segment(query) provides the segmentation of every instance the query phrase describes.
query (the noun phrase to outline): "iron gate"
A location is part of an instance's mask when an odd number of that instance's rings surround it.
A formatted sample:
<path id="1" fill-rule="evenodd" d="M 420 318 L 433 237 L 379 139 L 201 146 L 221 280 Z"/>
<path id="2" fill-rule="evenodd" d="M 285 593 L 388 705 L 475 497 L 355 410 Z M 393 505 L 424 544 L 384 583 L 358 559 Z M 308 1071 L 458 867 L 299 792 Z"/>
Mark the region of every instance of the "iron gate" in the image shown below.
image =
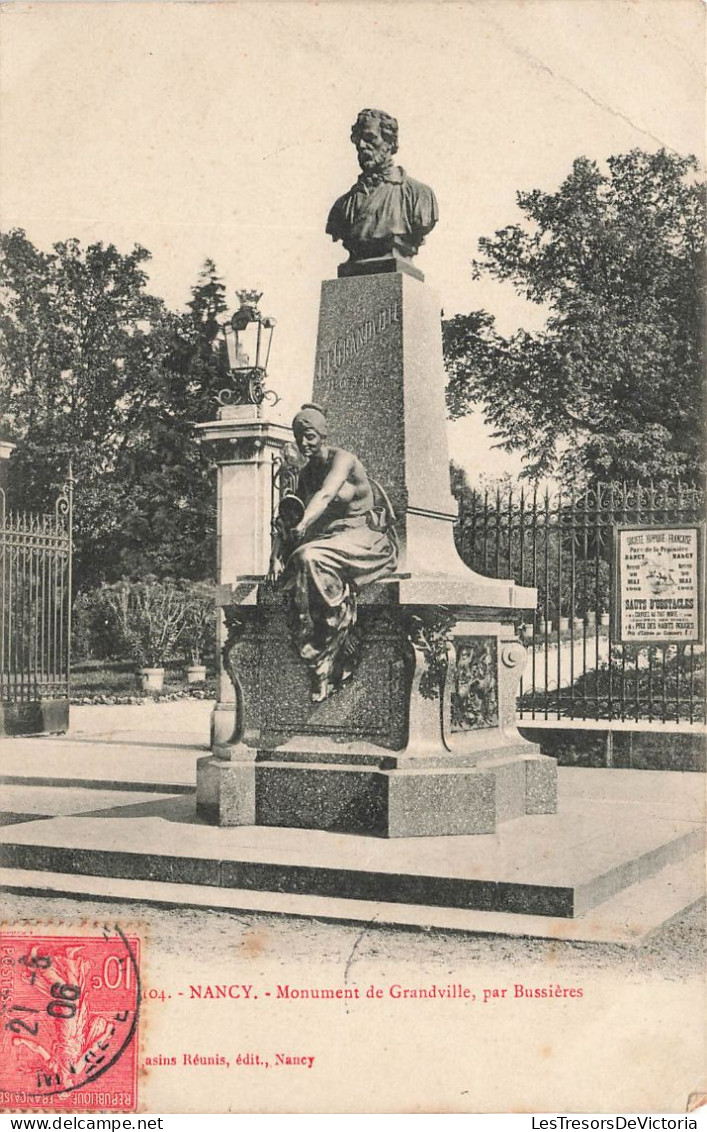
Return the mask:
<path id="1" fill-rule="evenodd" d="M 70 473 L 51 514 L 32 514 L 7 508 L 5 493 L 0 488 L 0 732 L 13 733 L 64 730 L 68 725 L 71 619 L 72 517 L 73 480 Z"/>

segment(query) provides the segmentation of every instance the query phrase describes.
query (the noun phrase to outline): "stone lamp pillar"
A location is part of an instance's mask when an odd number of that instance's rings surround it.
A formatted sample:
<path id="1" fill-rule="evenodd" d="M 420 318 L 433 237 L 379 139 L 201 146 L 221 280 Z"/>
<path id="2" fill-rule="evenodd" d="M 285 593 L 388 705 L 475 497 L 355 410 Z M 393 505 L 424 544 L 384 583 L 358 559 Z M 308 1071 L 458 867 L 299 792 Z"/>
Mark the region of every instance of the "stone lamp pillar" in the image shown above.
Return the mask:
<path id="1" fill-rule="evenodd" d="M 0 489 L 5 489 L 7 478 L 7 470 L 8 462 L 12 454 L 16 447 L 14 443 L 0 433 Z"/>
<path id="2" fill-rule="evenodd" d="M 201 443 L 207 445 L 217 467 L 217 605 L 220 609 L 233 603 L 236 579 L 244 578 L 267 575 L 271 546 L 271 526 L 273 509 L 274 475 L 281 460 L 283 450 L 292 437 L 291 428 L 264 418 L 262 405 L 249 404 L 221 407 L 216 420 L 197 425 L 196 431 Z M 220 614 L 217 625 L 217 642 L 219 658 L 218 697 L 211 724 L 211 746 L 226 744 L 233 734 L 236 708 L 234 686 L 222 663 L 221 652 L 226 639 L 224 616 Z"/>

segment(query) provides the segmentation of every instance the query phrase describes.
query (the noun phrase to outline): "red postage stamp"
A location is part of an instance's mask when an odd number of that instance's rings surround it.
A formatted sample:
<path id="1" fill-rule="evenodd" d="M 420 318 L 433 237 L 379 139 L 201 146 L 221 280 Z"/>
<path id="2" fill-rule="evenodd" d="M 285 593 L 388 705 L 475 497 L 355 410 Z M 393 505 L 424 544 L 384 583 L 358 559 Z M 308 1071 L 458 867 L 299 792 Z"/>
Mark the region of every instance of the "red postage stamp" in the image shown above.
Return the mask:
<path id="1" fill-rule="evenodd" d="M 0 1105 L 4 1110 L 41 1108 L 131 1111 L 136 1108 L 137 1058 L 137 1030 L 141 994 L 139 973 L 140 941 L 116 928 L 105 928 L 103 934 L 67 935 L 9 932 L 0 933 Z"/>

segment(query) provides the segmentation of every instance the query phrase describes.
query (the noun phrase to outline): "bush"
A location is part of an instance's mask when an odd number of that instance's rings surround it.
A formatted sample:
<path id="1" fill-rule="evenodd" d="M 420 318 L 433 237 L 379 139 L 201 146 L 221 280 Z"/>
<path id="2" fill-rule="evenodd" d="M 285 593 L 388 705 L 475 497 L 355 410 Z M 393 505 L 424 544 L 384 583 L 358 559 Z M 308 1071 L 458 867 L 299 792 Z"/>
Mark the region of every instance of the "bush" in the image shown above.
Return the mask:
<path id="1" fill-rule="evenodd" d="M 104 584 L 95 592 L 96 598 L 105 612 L 120 649 L 120 655 L 133 661 L 140 667 L 161 667 L 173 653 L 186 628 L 189 604 L 188 593 L 184 586 L 168 579 L 160 581 L 153 575 L 148 575 L 136 581 L 123 580 L 113 584 Z"/>
<path id="2" fill-rule="evenodd" d="M 72 657 L 77 661 L 119 659 L 122 643 L 116 636 L 114 621 L 111 613 L 106 607 L 100 596 L 99 591 L 92 590 L 78 593 L 72 605 Z"/>
<path id="3" fill-rule="evenodd" d="M 610 660 L 600 663 L 597 668 L 580 674 L 571 686 L 545 691 L 526 691 L 518 703 L 523 711 L 547 709 L 551 716 L 598 719 L 617 718 L 624 714 L 626 718 L 704 721 L 705 654 L 702 649 L 678 648 L 665 650 L 656 646 L 644 648 L 626 645 L 623 657 L 620 648 L 613 648 Z"/>
<path id="4" fill-rule="evenodd" d="M 211 656 L 215 648 L 215 613 L 214 588 L 211 583 L 203 582 L 186 583 L 186 611 L 185 624 L 181 639 L 189 662 L 193 665 L 202 665 L 205 656 Z"/>
<path id="5" fill-rule="evenodd" d="M 80 705 L 98 704 L 138 704 L 150 701 L 162 702 L 185 699 L 212 699 L 216 697 L 216 678 L 213 672 L 207 673 L 206 681 L 197 685 L 184 683 L 182 657 L 165 664 L 164 686 L 161 690 L 138 691 L 136 687 L 134 662 L 128 661 L 104 661 L 94 660 L 72 664 L 70 690 L 71 702 Z"/>

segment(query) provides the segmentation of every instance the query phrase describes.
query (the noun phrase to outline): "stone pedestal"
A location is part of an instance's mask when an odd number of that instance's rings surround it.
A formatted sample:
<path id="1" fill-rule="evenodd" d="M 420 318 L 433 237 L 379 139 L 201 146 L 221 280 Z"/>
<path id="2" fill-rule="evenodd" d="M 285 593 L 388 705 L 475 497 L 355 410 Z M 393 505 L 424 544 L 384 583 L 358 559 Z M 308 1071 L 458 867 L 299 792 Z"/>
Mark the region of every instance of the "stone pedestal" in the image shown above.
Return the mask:
<path id="1" fill-rule="evenodd" d="M 289 635 L 282 595 L 264 584 L 265 550 L 261 570 L 223 567 L 221 593 L 227 631 L 224 653 L 235 691 L 236 724 L 231 735 L 217 734 L 212 756 L 199 761 L 197 800 L 199 812 L 223 825 L 289 826 L 391 837 L 431 836 L 493 832 L 501 822 L 531 813 L 551 813 L 556 809 L 556 763 L 520 737 L 515 725 L 515 696 L 526 653 L 515 637 L 514 623 L 535 608 L 536 591 L 474 573 L 461 562 L 453 542 L 454 503 L 450 493 L 439 300 L 420 280 L 407 273 L 390 271 L 328 281 L 323 283 L 313 397 L 326 410 L 332 443 L 356 453 L 390 498 L 397 515 L 401 554 L 397 574 L 360 591 L 358 619 L 362 647 L 360 664 L 349 682 L 320 704 L 311 702 L 309 675 Z M 220 520 L 235 527 L 235 504 Z M 235 537 L 246 538 L 242 515 Z M 219 506 L 230 507 L 224 491 Z"/>
<path id="2" fill-rule="evenodd" d="M 434 291 L 409 275 L 398 272 L 324 281 L 322 289 L 313 392 L 313 400 L 325 407 L 334 443 L 359 455 L 367 472 L 384 486 L 399 517 L 398 532 L 402 546 L 401 572 L 442 573 L 468 578 L 469 572 L 457 555 L 453 540 L 453 524 L 458 510 L 450 492 L 441 329 L 441 303 Z"/>

